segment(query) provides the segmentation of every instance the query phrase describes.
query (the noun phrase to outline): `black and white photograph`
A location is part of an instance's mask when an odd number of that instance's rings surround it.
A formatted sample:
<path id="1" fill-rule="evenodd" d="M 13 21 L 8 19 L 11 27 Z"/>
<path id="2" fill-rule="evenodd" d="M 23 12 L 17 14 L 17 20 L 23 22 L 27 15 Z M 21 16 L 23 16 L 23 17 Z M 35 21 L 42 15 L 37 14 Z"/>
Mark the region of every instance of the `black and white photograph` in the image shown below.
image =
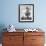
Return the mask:
<path id="1" fill-rule="evenodd" d="M 34 22 L 34 4 L 20 4 L 19 7 L 19 22 Z"/>

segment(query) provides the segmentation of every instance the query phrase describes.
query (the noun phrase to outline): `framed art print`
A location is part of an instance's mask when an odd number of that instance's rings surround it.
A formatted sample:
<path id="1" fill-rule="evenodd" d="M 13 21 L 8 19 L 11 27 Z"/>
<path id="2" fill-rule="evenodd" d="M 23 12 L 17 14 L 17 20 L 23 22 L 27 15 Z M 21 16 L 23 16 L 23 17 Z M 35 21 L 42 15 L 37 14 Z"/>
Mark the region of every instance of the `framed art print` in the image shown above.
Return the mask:
<path id="1" fill-rule="evenodd" d="M 19 4 L 19 22 L 34 22 L 34 4 Z"/>

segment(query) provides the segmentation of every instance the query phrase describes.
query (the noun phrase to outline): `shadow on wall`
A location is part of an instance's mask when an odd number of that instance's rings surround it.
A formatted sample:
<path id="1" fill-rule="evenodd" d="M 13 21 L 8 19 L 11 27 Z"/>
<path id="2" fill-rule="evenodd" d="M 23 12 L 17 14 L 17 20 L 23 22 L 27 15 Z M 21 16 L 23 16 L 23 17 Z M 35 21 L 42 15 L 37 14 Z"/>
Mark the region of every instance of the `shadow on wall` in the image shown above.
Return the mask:
<path id="1" fill-rule="evenodd" d="M 6 28 L 4 24 L 0 24 L 0 43 L 2 43 L 2 35 L 3 37 L 2 32 L 3 32 L 7 31 L 2 29 Z"/>

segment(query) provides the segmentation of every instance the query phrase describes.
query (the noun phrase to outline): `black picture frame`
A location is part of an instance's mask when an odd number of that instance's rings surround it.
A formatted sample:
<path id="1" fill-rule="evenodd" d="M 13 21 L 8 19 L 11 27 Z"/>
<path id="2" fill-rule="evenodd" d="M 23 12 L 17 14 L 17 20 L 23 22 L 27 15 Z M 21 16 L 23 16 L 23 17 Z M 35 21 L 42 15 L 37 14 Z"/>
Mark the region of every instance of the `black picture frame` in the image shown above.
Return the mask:
<path id="1" fill-rule="evenodd" d="M 34 22 L 34 4 L 19 4 L 19 22 Z"/>

